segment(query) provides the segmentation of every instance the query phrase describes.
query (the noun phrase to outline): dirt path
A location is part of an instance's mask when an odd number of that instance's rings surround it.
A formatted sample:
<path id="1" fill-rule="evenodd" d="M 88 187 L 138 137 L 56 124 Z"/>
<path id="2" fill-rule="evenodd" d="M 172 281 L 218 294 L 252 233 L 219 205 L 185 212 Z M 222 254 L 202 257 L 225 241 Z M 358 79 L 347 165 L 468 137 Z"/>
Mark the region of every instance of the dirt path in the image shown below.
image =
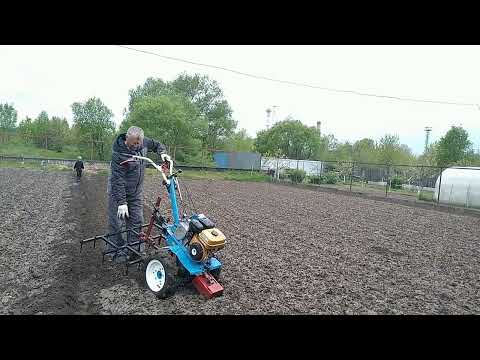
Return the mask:
<path id="1" fill-rule="evenodd" d="M 87 246 L 80 253 L 79 240 L 106 232 L 105 216 L 106 212 L 106 177 L 85 175 L 79 183 L 69 174 L 13 169 L 0 169 L 1 204 L 2 216 L 0 222 L 0 288 L 1 294 L 0 313 L 9 314 L 89 314 L 102 313 L 102 308 L 98 302 L 98 294 L 103 290 L 118 284 L 129 286 L 134 279 L 122 275 L 122 270 L 107 263 L 101 265 L 101 244 L 97 242 L 97 247 Z"/>
<path id="2" fill-rule="evenodd" d="M 106 262 L 102 264 L 102 255 L 103 243 L 99 241 L 94 248 L 92 243 L 83 247 L 80 252 L 79 240 L 102 234 L 107 232 L 106 213 L 106 176 L 84 176 L 78 185 L 72 184 L 66 221 L 72 224 L 71 229 L 65 236 L 65 245 L 58 248 L 58 254 L 68 254 L 56 279 L 53 298 L 64 300 L 62 309 L 51 308 L 51 299 L 46 299 L 45 304 L 46 312 L 63 313 L 93 314 L 106 313 L 98 301 L 99 295 L 102 291 L 106 291 L 113 286 L 137 286 L 135 276 L 123 276 L 123 267 Z"/>

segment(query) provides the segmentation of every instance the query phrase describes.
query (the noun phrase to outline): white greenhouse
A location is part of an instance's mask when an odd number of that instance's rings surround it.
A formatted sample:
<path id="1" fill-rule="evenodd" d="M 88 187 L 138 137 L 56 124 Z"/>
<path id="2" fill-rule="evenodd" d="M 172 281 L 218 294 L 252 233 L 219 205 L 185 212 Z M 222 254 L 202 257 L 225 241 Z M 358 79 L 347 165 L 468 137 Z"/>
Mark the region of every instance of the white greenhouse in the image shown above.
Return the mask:
<path id="1" fill-rule="evenodd" d="M 454 167 L 443 170 L 440 184 L 440 177 L 437 178 L 435 188 L 435 200 L 439 199 L 439 203 L 461 206 L 469 208 L 480 208 L 480 167 Z M 438 198 L 438 192 L 440 186 L 440 198 Z"/>

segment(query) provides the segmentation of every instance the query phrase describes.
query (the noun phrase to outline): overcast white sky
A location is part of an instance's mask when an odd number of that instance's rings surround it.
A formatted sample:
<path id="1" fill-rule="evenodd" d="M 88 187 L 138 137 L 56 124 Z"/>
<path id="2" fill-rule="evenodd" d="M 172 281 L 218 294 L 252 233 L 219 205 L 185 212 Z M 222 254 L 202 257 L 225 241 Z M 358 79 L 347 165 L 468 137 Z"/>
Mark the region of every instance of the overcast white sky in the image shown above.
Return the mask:
<path id="1" fill-rule="evenodd" d="M 222 71 L 173 61 L 113 46 L 0 46 L 0 103 L 13 103 L 17 110 L 19 121 L 26 116 L 35 117 L 44 109 L 51 115 L 63 116 L 72 121 L 71 103 L 97 96 L 113 111 L 117 125 L 121 122 L 123 110 L 128 105 L 128 90 L 142 84 L 150 76 L 172 81 L 180 72 L 205 74 L 218 81 L 232 107 L 240 128 L 245 128 L 251 136 L 265 127 L 266 109 L 276 104 L 278 121 L 290 115 L 313 127 L 317 121 L 322 121 L 322 133 L 332 133 L 341 141 L 354 141 L 367 136 L 377 140 L 386 133 L 398 134 L 402 143 L 408 144 L 417 154 L 423 150 L 425 126 L 432 126 L 431 141 L 437 140 L 453 125 L 461 125 L 468 130 L 476 148 L 480 147 L 479 108 L 387 100 L 347 94 L 341 94 L 254 79 Z M 134 48 L 153 51 L 163 55 L 177 57 L 259 75 L 320 86 L 388 95 L 473 103 L 480 103 L 480 46 L 239 46 L 144 46 L 128 45 Z"/>

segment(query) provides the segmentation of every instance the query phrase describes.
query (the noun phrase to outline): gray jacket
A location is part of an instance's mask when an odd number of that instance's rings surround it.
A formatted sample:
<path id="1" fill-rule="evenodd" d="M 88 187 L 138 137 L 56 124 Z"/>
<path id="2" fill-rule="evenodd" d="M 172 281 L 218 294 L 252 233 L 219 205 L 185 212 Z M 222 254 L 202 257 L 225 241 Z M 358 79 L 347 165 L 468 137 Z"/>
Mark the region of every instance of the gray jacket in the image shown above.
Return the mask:
<path id="1" fill-rule="evenodd" d="M 125 144 L 126 134 L 124 133 L 118 136 L 114 142 L 112 148 L 112 155 L 110 175 L 108 179 L 108 185 L 107 192 L 113 196 L 118 206 L 119 205 L 127 204 L 127 199 L 134 199 L 141 195 L 143 188 L 144 171 L 147 164 L 142 160 L 138 160 L 120 165 L 121 162 L 130 158 L 130 155 L 146 156 L 148 150 L 160 154 L 165 153 L 166 149 L 165 145 L 151 139 L 145 137 L 143 143 L 143 147 L 135 151 L 130 150 Z"/>

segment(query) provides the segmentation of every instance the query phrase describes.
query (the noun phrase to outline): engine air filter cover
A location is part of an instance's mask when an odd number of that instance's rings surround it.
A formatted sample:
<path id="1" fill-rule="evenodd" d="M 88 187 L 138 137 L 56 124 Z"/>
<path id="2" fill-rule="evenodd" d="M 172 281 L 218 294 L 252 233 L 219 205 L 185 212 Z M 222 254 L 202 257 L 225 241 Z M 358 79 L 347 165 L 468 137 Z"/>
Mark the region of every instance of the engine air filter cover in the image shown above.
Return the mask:
<path id="1" fill-rule="evenodd" d="M 200 242 L 204 245 L 206 249 L 211 250 L 219 250 L 224 247 L 226 238 L 224 234 L 220 230 L 216 228 L 211 228 L 213 229 L 208 229 L 204 230 L 198 234 L 198 238 Z"/>

